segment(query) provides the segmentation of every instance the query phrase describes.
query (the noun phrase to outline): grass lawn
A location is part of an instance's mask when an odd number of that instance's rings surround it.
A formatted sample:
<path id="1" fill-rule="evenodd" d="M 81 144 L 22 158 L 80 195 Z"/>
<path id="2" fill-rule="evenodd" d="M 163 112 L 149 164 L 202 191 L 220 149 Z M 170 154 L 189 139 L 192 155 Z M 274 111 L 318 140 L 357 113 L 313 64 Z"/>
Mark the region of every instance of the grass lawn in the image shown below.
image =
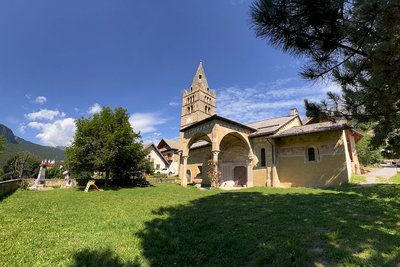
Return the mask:
<path id="1" fill-rule="evenodd" d="M 351 176 L 351 181 L 350 179 L 351 183 L 357 184 L 362 183 L 363 183 L 367 182 L 367 178 L 365 176 L 359 175 L 355 175 Z"/>
<path id="2" fill-rule="evenodd" d="M 0 202 L 0 265 L 5 266 L 397 266 L 400 262 L 400 185 L 384 185 L 369 187 L 347 186 L 336 189 L 285 189 L 255 188 L 237 191 L 199 190 L 194 188 L 184 189 L 174 184 L 162 184 L 153 187 L 112 190 L 85 193 L 79 190 L 57 189 L 45 192 L 25 191 L 20 190 Z"/>
<path id="3" fill-rule="evenodd" d="M 396 184 L 400 184 L 400 175 L 398 172 L 398 174 L 393 176 L 389 178 L 389 181 Z"/>

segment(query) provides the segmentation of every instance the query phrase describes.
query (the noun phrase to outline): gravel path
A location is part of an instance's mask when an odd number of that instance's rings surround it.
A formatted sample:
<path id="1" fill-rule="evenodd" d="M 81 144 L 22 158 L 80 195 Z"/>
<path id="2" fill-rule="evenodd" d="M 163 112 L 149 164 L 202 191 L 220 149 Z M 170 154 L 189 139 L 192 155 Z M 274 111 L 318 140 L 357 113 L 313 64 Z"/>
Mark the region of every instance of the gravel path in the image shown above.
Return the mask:
<path id="1" fill-rule="evenodd" d="M 380 168 L 372 170 L 372 171 L 365 175 L 365 176 L 367 179 L 368 180 L 364 183 L 362 184 L 369 184 L 386 183 L 390 183 L 390 181 L 388 179 L 396 174 L 396 168 L 394 167 L 382 167 L 384 168 Z"/>

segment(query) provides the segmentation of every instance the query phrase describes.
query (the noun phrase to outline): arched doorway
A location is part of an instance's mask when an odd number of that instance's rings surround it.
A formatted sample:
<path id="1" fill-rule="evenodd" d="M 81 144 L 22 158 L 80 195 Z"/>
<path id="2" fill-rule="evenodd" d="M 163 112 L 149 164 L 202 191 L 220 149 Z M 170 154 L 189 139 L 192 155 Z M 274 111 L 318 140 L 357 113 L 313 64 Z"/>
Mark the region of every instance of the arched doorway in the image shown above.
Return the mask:
<path id="1" fill-rule="evenodd" d="M 248 180 L 247 174 L 248 162 L 249 155 L 250 149 L 248 144 L 240 134 L 236 133 L 229 133 L 223 137 L 220 143 L 220 157 L 219 164 L 221 174 L 220 181 L 220 186 L 247 186 Z"/>
<path id="2" fill-rule="evenodd" d="M 209 137 L 204 133 L 198 133 L 191 138 L 188 144 L 188 152 L 187 173 L 190 171 L 191 177 L 187 175 L 187 179 L 188 183 L 193 182 L 193 178 L 202 179 L 202 184 L 209 184 L 212 182 L 208 180 L 207 174 L 208 166 L 208 162 L 211 158 L 211 141 Z"/>

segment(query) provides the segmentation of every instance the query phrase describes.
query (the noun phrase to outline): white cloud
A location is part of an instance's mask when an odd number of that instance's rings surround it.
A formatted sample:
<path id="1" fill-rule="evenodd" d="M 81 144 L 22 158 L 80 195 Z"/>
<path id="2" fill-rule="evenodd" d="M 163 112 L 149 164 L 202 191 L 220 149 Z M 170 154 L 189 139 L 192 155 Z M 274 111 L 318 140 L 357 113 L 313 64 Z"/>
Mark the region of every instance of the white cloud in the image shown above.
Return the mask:
<path id="1" fill-rule="evenodd" d="M 40 111 L 34 112 L 27 114 L 25 114 L 25 117 L 30 120 L 52 120 L 56 118 L 60 118 L 65 117 L 66 114 L 57 110 L 41 109 Z"/>
<path id="2" fill-rule="evenodd" d="M 152 143 L 156 145 L 157 146 L 161 139 L 162 134 L 158 132 L 153 132 L 155 133 L 147 134 L 146 136 L 142 137 L 142 140 L 143 144 L 148 144 Z"/>
<path id="3" fill-rule="evenodd" d="M 47 102 L 47 98 L 44 96 L 39 96 L 35 98 L 36 99 L 31 102 L 34 102 L 32 103 L 43 104 Z"/>
<path id="4" fill-rule="evenodd" d="M 40 139 L 44 145 L 53 146 L 67 146 L 71 144 L 74 135 L 76 130 L 75 120 L 72 118 L 64 118 L 66 119 L 62 119 L 49 123 L 43 123 L 34 121 L 27 124 L 29 128 L 35 129 L 41 132 L 35 136 Z"/>
<path id="5" fill-rule="evenodd" d="M 174 107 L 181 105 L 177 102 L 175 101 L 170 101 L 169 104 L 169 106 Z"/>
<path id="6" fill-rule="evenodd" d="M 18 127 L 19 132 L 21 133 L 25 133 L 26 125 L 24 123 L 20 123 Z"/>
<path id="7" fill-rule="evenodd" d="M 92 114 L 100 113 L 102 109 L 102 107 L 97 103 L 96 103 L 92 106 L 91 106 L 87 112 L 88 113 L 94 115 Z"/>
<path id="8" fill-rule="evenodd" d="M 304 112 L 304 98 L 314 102 L 326 98 L 326 92 L 330 91 L 340 93 L 340 86 L 332 83 L 316 83 L 312 85 L 292 85 L 291 83 L 296 81 L 293 79 L 285 79 L 276 81 L 270 85 L 260 84 L 247 88 L 232 87 L 224 88 L 218 90 L 217 103 L 218 114 L 225 117 L 244 123 L 280 116 L 284 116 L 289 114 L 290 108 L 297 107 L 300 113 Z"/>
<path id="9" fill-rule="evenodd" d="M 161 118 L 158 114 L 154 113 L 135 113 L 133 114 L 132 114 L 129 120 L 135 132 L 139 131 L 143 134 L 144 133 L 149 133 L 158 131 L 156 126 L 159 125 L 166 123 L 167 120 L 165 118 Z"/>

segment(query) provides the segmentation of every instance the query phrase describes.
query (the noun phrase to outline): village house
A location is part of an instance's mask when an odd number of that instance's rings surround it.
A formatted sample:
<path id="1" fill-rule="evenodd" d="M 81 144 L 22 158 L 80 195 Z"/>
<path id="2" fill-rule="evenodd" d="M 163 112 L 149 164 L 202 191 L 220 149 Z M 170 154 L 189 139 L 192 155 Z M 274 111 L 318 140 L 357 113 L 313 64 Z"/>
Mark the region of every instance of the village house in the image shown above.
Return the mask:
<path id="1" fill-rule="evenodd" d="M 153 143 L 148 144 L 144 145 L 144 149 L 146 150 L 147 154 L 146 158 L 151 164 L 155 171 L 156 170 L 160 170 L 166 168 L 168 168 L 169 164 L 169 163 L 164 157 L 158 149 Z"/>

